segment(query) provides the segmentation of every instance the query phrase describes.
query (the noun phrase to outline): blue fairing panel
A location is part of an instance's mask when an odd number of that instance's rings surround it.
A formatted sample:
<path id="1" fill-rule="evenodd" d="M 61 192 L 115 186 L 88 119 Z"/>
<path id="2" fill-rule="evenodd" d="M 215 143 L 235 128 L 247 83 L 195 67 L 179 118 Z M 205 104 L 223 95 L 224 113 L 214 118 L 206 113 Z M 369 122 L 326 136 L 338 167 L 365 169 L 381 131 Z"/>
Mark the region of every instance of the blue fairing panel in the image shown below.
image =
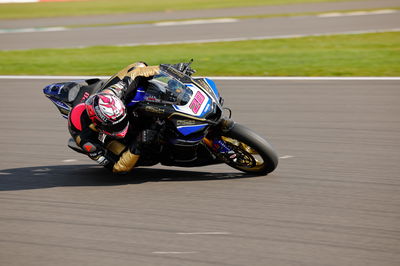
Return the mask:
<path id="1" fill-rule="evenodd" d="M 71 108 L 69 106 L 62 102 L 54 98 L 50 97 L 49 98 L 57 107 L 67 110 L 65 111 L 70 111 Z"/>
<path id="2" fill-rule="evenodd" d="M 207 78 L 203 79 L 206 81 L 213 91 L 215 95 L 217 98 L 218 100 L 220 96 L 219 97 L 219 93 L 216 85 L 213 80 Z"/>
<path id="3" fill-rule="evenodd" d="M 64 118 L 68 118 L 68 115 L 71 109 L 72 108 L 63 102 L 51 96 L 46 95 L 56 106 L 61 113 L 61 114 Z"/>
<path id="4" fill-rule="evenodd" d="M 183 135 L 186 136 L 193 133 L 204 129 L 209 124 L 200 124 L 202 125 L 186 126 L 181 126 L 177 127 L 178 131 Z"/>
<path id="5" fill-rule="evenodd" d="M 145 98 L 145 94 L 146 94 L 144 90 L 142 88 L 138 88 L 135 96 L 131 101 L 131 102 L 126 105 L 129 106 L 133 106 L 137 103 L 143 101 Z"/>
<path id="6" fill-rule="evenodd" d="M 203 117 L 210 111 L 211 107 L 211 99 L 209 99 L 206 106 L 202 112 L 199 116 L 199 117 Z"/>

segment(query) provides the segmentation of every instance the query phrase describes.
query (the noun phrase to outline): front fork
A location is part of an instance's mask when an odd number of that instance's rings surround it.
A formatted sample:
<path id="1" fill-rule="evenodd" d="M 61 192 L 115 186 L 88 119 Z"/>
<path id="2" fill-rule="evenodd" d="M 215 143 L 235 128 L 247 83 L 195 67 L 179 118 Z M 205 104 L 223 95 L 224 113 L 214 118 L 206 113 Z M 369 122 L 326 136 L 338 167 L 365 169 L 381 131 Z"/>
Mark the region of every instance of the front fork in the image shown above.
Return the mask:
<path id="1" fill-rule="evenodd" d="M 207 136 L 203 138 L 203 142 L 216 157 L 226 162 L 235 159 L 235 155 L 231 149 L 227 146 L 225 141 L 221 137 L 221 133 L 225 133 L 230 131 L 233 127 L 235 123 L 232 119 L 222 118 L 214 130 L 210 132 Z"/>
<path id="2" fill-rule="evenodd" d="M 206 146 L 212 149 L 213 147 L 213 139 L 218 138 L 220 138 L 221 134 L 219 133 L 222 132 L 224 133 L 230 131 L 233 127 L 235 122 L 231 119 L 227 118 L 221 118 L 220 120 L 215 126 L 212 131 L 209 132 L 206 137 L 203 138 L 203 141 Z"/>

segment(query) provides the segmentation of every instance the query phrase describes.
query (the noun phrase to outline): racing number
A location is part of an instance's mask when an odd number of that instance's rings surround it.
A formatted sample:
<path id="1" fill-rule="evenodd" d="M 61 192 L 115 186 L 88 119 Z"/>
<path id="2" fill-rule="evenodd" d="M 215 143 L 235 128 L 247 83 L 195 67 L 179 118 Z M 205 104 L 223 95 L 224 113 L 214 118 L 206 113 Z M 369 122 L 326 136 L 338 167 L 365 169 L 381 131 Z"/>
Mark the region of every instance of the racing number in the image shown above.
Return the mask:
<path id="1" fill-rule="evenodd" d="M 189 107 L 195 114 L 197 114 L 201 106 L 205 99 L 205 96 L 203 95 L 198 91 L 195 95 L 195 96 Z"/>

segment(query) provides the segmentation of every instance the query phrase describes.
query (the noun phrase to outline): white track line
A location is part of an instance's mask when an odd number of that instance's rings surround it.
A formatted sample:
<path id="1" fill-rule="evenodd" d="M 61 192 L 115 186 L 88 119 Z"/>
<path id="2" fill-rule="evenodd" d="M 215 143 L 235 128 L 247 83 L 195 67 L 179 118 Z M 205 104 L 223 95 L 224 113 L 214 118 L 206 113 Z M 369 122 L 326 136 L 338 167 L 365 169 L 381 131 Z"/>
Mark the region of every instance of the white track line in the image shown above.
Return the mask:
<path id="1" fill-rule="evenodd" d="M 15 3 L 32 3 L 39 2 L 39 0 L 0 0 L 0 4 Z"/>
<path id="2" fill-rule="evenodd" d="M 208 78 L 216 80 L 246 80 L 250 81 L 255 80 L 298 80 L 315 81 L 330 81 L 334 80 L 335 81 L 351 81 L 372 80 L 400 80 L 400 77 L 231 77 L 227 76 L 229 77 L 208 77 Z"/>
<path id="3" fill-rule="evenodd" d="M 179 232 L 181 233 L 177 233 L 175 234 L 182 235 L 228 235 L 232 233 L 226 232 Z"/>
<path id="4" fill-rule="evenodd" d="M 239 21 L 238 19 L 228 18 L 223 18 L 219 19 L 209 19 L 197 20 L 177 21 L 169 21 L 154 23 L 151 25 L 160 26 L 174 26 L 193 25 L 206 24 L 225 23 L 231 23 Z"/>
<path id="5" fill-rule="evenodd" d="M 0 4 L 15 3 L 29 3 L 46 2 L 56 2 L 61 0 L 0 0 Z M 66 2 L 69 0 L 63 0 Z M 75 0 L 70 0 L 73 1 Z"/>
<path id="6" fill-rule="evenodd" d="M 224 18 L 220 19 L 212 19 L 200 20 L 178 21 L 168 21 L 164 22 L 154 23 L 152 25 L 160 27 L 165 26 L 180 26 L 191 25 L 210 24 L 227 23 L 231 23 L 239 21 L 238 19 L 228 18 Z M 61 27 L 39 27 L 35 28 L 27 28 L 5 29 L 0 29 L 0 34 L 21 33 L 47 32 L 58 31 L 63 31 L 72 30 L 71 28 Z"/>
<path id="7" fill-rule="evenodd" d="M 77 162 L 77 160 L 75 159 L 65 159 L 67 160 L 63 160 L 62 162 L 67 163 L 73 162 Z"/>
<path id="8" fill-rule="evenodd" d="M 0 29 L 0 34 L 11 33 L 24 33 L 41 32 L 46 32 L 63 31 L 68 30 L 67 28 L 63 27 L 45 27 L 43 28 L 28 28 L 10 29 Z"/>
<path id="9" fill-rule="evenodd" d="M 325 14 L 316 15 L 318 16 L 316 17 L 323 18 L 343 17 L 348 16 L 355 16 L 372 15 L 376 15 L 391 14 L 399 12 L 397 10 L 389 9 L 383 9 L 385 10 L 366 11 L 345 12 L 323 13 Z"/>
<path id="10" fill-rule="evenodd" d="M 279 157 L 279 159 L 287 159 L 295 157 L 290 155 L 287 155 Z"/>
<path id="11" fill-rule="evenodd" d="M 266 80 L 274 80 L 278 81 L 283 80 L 294 80 L 317 81 L 364 81 L 362 80 L 371 81 L 384 81 L 388 80 L 395 81 L 400 80 L 400 77 L 266 77 L 258 76 L 260 77 L 232 76 L 209 76 L 208 78 L 215 80 L 245 80 L 249 81 Z M 0 76 L 0 80 L 3 79 L 29 80 L 82 80 L 96 78 L 103 79 L 107 79 L 111 76 L 34 76 L 4 75 Z"/>
<path id="12" fill-rule="evenodd" d="M 0 79 L 30 79 L 47 80 L 45 79 L 54 80 L 65 79 L 72 80 L 89 79 L 94 78 L 107 79 L 111 77 L 109 76 L 50 76 L 44 75 L 40 76 L 32 75 L 33 76 L 27 75 L 22 76 L 16 75 L 2 75 L 4 76 L 0 76 Z"/>
<path id="13" fill-rule="evenodd" d="M 155 251 L 151 253 L 156 254 L 192 254 L 197 253 L 199 252 L 191 251 L 187 252 L 171 251 Z"/>

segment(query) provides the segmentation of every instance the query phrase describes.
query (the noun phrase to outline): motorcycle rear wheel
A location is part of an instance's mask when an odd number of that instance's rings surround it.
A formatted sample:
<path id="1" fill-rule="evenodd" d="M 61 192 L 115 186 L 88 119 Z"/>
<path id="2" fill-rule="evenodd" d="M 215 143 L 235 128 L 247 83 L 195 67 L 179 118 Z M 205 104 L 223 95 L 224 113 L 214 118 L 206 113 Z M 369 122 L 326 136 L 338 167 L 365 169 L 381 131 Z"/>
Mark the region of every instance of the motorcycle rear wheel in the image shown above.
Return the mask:
<path id="1" fill-rule="evenodd" d="M 269 143 L 263 138 L 245 126 L 236 123 L 231 130 L 221 135 L 221 139 L 237 154 L 236 160 L 226 160 L 225 163 L 234 168 L 247 173 L 258 175 L 266 175 L 275 170 L 278 164 L 278 155 Z"/>

